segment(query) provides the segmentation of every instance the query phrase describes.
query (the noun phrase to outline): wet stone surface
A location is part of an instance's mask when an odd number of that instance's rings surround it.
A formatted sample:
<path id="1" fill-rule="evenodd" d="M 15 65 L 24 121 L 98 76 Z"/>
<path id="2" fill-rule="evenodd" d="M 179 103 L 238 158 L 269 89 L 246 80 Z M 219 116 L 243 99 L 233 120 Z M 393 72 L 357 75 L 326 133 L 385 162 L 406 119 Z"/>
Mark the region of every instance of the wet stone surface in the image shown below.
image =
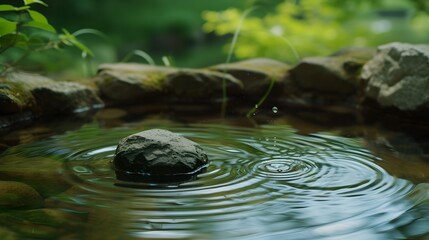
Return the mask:
<path id="1" fill-rule="evenodd" d="M 258 98 L 264 94 L 269 89 L 272 83 L 273 87 L 270 96 L 278 97 L 282 95 L 285 87 L 285 80 L 284 78 L 288 71 L 290 66 L 282 62 L 266 58 L 255 58 L 237 62 L 225 64 L 221 64 L 210 67 L 210 69 L 223 73 L 228 73 L 243 83 L 243 89 L 240 95 L 251 99 Z"/>
<path id="2" fill-rule="evenodd" d="M 195 175 L 204 170 L 208 162 L 208 158 L 200 146 L 196 143 L 169 131 L 160 129 L 151 129 L 127 137 L 121 140 L 116 150 L 116 155 L 114 161 L 114 166 L 118 180 L 135 181 L 143 181 L 147 180 L 162 181 L 181 181 L 191 179 Z"/>
<path id="3" fill-rule="evenodd" d="M 390 43 L 379 47 L 376 55 L 372 60 L 367 63 L 363 69 L 362 77 L 365 81 L 366 85 L 365 92 L 365 97 L 374 100 L 382 107 L 392 107 L 404 111 L 412 111 L 422 109 L 426 109 L 429 105 L 429 46 L 425 45 L 417 45 L 402 43 Z"/>
<path id="4" fill-rule="evenodd" d="M 49 78 L 40 75 L 21 72 L 14 73 L 11 73 L 7 76 L 8 84 L 20 84 L 23 92 L 21 95 L 25 94 L 29 95 L 35 99 L 35 108 L 44 115 L 63 113 L 73 113 L 76 111 L 82 111 L 82 109 L 90 109 L 97 106 L 101 106 L 103 103 L 94 90 L 87 86 L 73 82 L 55 81 Z M 23 105 L 21 109 L 25 108 Z"/>
<path id="5" fill-rule="evenodd" d="M 207 101 L 209 102 L 222 97 L 223 85 L 224 80 L 229 94 L 236 95 L 242 91 L 243 86 L 242 82 L 229 74 L 203 69 L 194 69 L 154 66 L 144 64 L 128 63 L 118 63 L 114 64 L 104 64 L 100 66 L 98 74 L 94 79 L 101 93 L 101 97 L 108 102 L 121 104 L 128 103 L 144 103 L 169 99 L 173 99 L 176 101 Z"/>

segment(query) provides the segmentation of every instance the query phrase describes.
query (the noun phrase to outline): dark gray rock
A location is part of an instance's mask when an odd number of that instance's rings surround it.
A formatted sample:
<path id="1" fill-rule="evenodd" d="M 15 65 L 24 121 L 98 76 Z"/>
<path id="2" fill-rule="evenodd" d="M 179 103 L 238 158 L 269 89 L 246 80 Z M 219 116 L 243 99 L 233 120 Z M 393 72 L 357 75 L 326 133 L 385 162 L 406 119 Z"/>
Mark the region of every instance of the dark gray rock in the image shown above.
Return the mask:
<path id="1" fill-rule="evenodd" d="M 166 81 L 166 88 L 171 95 L 172 96 L 184 100 L 188 100 L 209 101 L 207 102 L 222 98 L 223 81 L 225 80 L 227 92 L 229 96 L 235 96 L 242 92 L 243 85 L 242 85 L 241 81 L 228 74 L 224 73 L 200 69 L 181 69 L 176 72 L 168 75 Z"/>
<path id="2" fill-rule="evenodd" d="M 343 63 L 335 58 L 329 57 L 312 57 L 310 58 L 305 58 L 300 62 L 290 71 L 291 77 L 296 86 L 303 90 L 317 91 L 322 93 L 341 94 L 351 94 L 355 92 L 357 83 L 348 78 L 347 74 L 342 67 Z"/>
<path id="3" fill-rule="evenodd" d="M 144 180 L 150 178 L 171 178 L 169 180 L 180 180 L 180 176 L 189 176 L 197 174 L 205 168 L 208 163 L 208 158 L 200 146 L 196 143 L 169 131 L 160 129 L 152 129 L 128 136 L 120 141 L 116 150 L 116 154 L 113 163 L 118 179 L 123 180 L 130 180 L 135 181 Z"/>
<path id="4" fill-rule="evenodd" d="M 425 108 L 429 106 L 429 45 L 415 45 L 403 43 L 393 43 L 379 46 L 376 56 L 363 67 L 362 77 L 366 83 L 365 94 L 366 98 L 374 100 L 383 107 L 393 107 L 402 110 L 415 110 L 419 108 Z"/>
<path id="5" fill-rule="evenodd" d="M 257 58 L 226 64 L 221 64 L 210 67 L 210 69 L 224 73 L 228 73 L 243 83 L 243 93 L 246 97 L 259 99 L 270 87 L 272 80 L 274 85 L 270 94 L 270 96 L 277 96 L 283 93 L 284 86 L 285 84 L 284 77 L 289 69 L 289 65 L 278 61 L 266 58 Z"/>
<path id="6" fill-rule="evenodd" d="M 56 83 L 44 86 L 41 86 L 33 89 L 32 92 L 35 97 L 38 104 L 44 114 L 69 113 L 85 111 L 94 107 L 98 107 L 104 104 L 102 102 L 93 90 L 83 85 L 77 83 L 67 82 L 56 82 Z"/>
<path id="7" fill-rule="evenodd" d="M 368 48 L 346 48 L 334 53 L 328 57 L 315 57 L 305 58 L 290 70 L 290 74 L 292 82 L 297 88 L 304 92 L 309 91 L 313 91 L 317 93 L 344 96 L 349 96 L 356 93 L 359 89 L 360 85 L 360 73 L 364 64 L 374 56 L 375 50 Z"/>
<path id="8" fill-rule="evenodd" d="M 7 82 L 11 84 L 19 84 L 22 90 L 26 95 L 30 94 L 34 97 L 36 108 L 44 115 L 48 114 L 71 113 L 78 111 L 86 110 L 103 104 L 102 102 L 93 89 L 85 85 L 72 82 L 67 82 L 55 81 L 43 76 L 34 74 L 19 72 L 12 73 L 9 73 L 6 77 Z"/>

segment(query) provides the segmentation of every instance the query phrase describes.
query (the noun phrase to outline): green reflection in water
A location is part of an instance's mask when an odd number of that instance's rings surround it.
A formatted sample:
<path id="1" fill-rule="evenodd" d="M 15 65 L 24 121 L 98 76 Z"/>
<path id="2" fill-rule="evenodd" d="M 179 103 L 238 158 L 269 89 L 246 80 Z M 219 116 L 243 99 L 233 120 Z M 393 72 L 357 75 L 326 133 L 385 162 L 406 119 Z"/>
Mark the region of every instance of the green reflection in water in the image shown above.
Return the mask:
<path id="1" fill-rule="evenodd" d="M 222 239 L 320 239 L 336 237 L 340 239 L 383 239 L 421 237 L 429 232 L 428 206 L 429 196 L 427 184 L 423 183 L 416 185 L 407 180 L 391 176 L 378 162 L 383 160 L 365 148 L 363 139 L 339 137 L 328 133 L 300 135 L 288 125 L 267 125 L 256 128 L 248 128 L 214 124 L 195 124 L 185 125 L 164 122 L 156 124 L 125 124 L 118 128 L 104 129 L 89 123 L 78 130 L 64 133 L 36 143 L 11 148 L 2 154 L 0 164 L 0 175 L 3 180 L 23 182 L 35 188 L 44 198 L 44 208 L 37 210 L 44 212 L 30 219 L 22 218 L 24 211 L 36 211 L 3 209 L 0 215 L 0 221 L 7 228 L 23 237 L 57 238 L 62 235 L 82 239 Z M 136 183 L 132 184 L 117 181 L 110 165 L 118 141 L 128 135 L 154 126 L 176 132 L 201 144 L 211 160 L 207 172 L 200 175 L 195 181 L 167 184 Z M 52 221 L 42 223 L 37 216 L 51 216 Z M 37 229 L 39 235 L 33 235 L 27 228 Z M 66 224 L 60 230 L 56 227 L 58 222 Z"/>

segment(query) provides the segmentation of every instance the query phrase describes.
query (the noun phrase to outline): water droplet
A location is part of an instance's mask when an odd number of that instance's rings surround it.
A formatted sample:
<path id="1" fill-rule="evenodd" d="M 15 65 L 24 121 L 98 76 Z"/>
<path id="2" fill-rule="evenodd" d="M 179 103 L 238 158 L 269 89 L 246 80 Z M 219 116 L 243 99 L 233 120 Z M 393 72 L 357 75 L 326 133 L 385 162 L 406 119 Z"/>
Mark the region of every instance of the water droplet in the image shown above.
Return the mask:
<path id="1" fill-rule="evenodd" d="M 277 113 L 278 112 L 278 108 L 277 107 L 273 107 L 272 109 L 273 113 Z"/>
<path id="2" fill-rule="evenodd" d="M 270 172 L 277 173 L 275 172 L 280 173 L 287 172 L 289 168 L 289 166 L 283 163 L 278 164 L 274 163 L 272 163 L 267 165 L 266 164 L 265 169 Z"/>
<path id="3" fill-rule="evenodd" d="M 259 107 L 258 104 L 255 104 L 255 109 L 257 109 Z"/>

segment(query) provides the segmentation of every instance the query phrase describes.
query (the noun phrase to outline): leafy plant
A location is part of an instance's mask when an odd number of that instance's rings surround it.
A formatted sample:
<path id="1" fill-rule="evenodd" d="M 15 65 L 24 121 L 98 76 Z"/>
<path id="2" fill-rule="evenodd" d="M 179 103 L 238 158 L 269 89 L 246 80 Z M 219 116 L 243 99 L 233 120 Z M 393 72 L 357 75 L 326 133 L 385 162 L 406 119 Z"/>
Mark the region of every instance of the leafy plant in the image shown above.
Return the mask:
<path id="1" fill-rule="evenodd" d="M 16 6 L 5 4 L 0 4 L 0 54 L 14 48 L 25 50 L 21 57 L 17 60 L 4 66 L 7 69 L 15 65 L 30 54 L 30 53 L 39 52 L 51 49 L 59 49 L 64 46 L 71 46 L 76 47 L 81 50 L 84 57 L 88 56 L 93 56 L 93 52 L 86 46 L 76 38 L 76 33 L 71 33 L 63 28 L 61 33 L 57 33 L 56 29 L 51 25 L 43 14 L 33 9 L 33 5 L 42 5 L 47 7 L 47 4 L 41 0 L 23 0 L 23 6 Z"/>
<path id="2" fill-rule="evenodd" d="M 320 56 L 329 54 L 341 48 L 349 46 L 374 46 L 391 41 L 405 41 L 416 42 L 426 40 L 420 33 L 429 31 L 427 25 L 421 23 L 429 18 L 424 12 L 427 7 L 426 1 L 414 0 L 410 1 L 406 0 L 390 1 L 385 0 L 375 1 L 366 0 L 354 1 L 330 0 L 286 0 L 280 2 L 276 0 L 256 0 L 255 5 L 268 7 L 251 14 L 242 21 L 241 17 L 245 11 L 235 8 L 231 8 L 220 12 L 212 11 L 206 11 L 202 14 L 205 21 L 203 28 L 205 32 L 213 32 L 218 35 L 234 35 L 237 26 L 241 24 L 241 32 L 234 49 L 234 56 L 240 59 L 265 56 L 294 63 L 304 56 Z M 391 10 L 394 12 L 399 10 L 405 12 L 403 17 L 390 17 L 382 14 Z M 230 48 L 225 45 L 225 51 Z"/>

